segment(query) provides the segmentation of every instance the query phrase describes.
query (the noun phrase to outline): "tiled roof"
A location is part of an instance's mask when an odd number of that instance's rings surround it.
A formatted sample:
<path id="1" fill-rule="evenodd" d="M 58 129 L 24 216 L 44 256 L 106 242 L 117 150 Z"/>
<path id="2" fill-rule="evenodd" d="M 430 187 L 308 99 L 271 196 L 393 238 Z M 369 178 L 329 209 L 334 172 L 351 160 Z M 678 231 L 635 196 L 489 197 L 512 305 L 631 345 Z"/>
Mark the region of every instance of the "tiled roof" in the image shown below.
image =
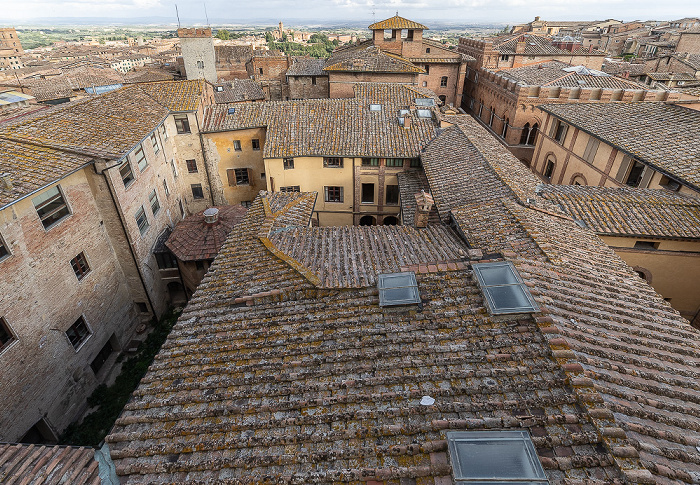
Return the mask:
<path id="1" fill-rule="evenodd" d="M 386 19 L 382 21 L 371 24 L 367 29 L 374 30 L 406 29 L 428 30 L 428 27 L 410 20 L 400 17 L 398 14 L 393 17 Z"/>
<path id="2" fill-rule="evenodd" d="M 95 86 L 101 86 L 115 84 L 120 84 L 124 82 L 124 78 L 122 74 L 110 68 L 79 67 L 71 69 L 62 69 L 63 76 L 67 79 L 74 90 L 83 89 Z"/>
<path id="3" fill-rule="evenodd" d="M 595 49 L 589 52 L 587 49 L 578 48 L 571 51 L 555 47 L 549 39 L 538 35 L 528 34 L 520 34 L 508 39 L 499 39 L 497 44 L 495 41 L 494 44 L 500 54 L 516 54 L 516 46 L 519 41 L 525 42 L 525 48 L 524 55 L 558 55 L 562 56 L 567 55 L 575 55 L 606 56 L 605 52 Z"/>
<path id="4" fill-rule="evenodd" d="M 326 59 L 318 58 L 311 58 L 295 57 L 292 64 L 285 74 L 288 76 L 327 76 L 328 74 L 322 70 L 326 63 Z"/>
<path id="5" fill-rule="evenodd" d="M 569 64 L 558 61 L 551 61 L 542 63 L 498 71 L 498 74 L 505 78 L 530 85 L 560 87 L 572 87 L 637 90 L 647 90 L 650 88 L 643 84 L 609 75 L 600 75 L 584 74 L 574 71 L 568 72 L 563 69 L 573 67 Z"/>
<path id="6" fill-rule="evenodd" d="M 398 123 L 398 110 L 413 105 L 416 97 L 428 97 L 427 90 L 396 84 L 355 84 L 356 98 L 336 99 L 321 99 L 294 101 L 236 104 L 234 114 L 228 114 L 228 104 L 206 107 L 203 132 L 225 131 L 266 126 L 267 131 L 263 154 L 264 158 L 276 158 L 300 156 L 352 156 L 417 157 L 421 146 L 435 135 L 436 127 L 433 119 L 419 119 L 413 114 L 410 128 L 403 128 Z M 375 103 L 383 104 L 381 112 L 369 112 L 369 105 Z"/>
<path id="7" fill-rule="evenodd" d="M 72 103 L 68 103 L 8 126 L 0 125 L 0 136 L 50 147 L 71 150 L 89 155 L 110 158 L 120 158 L 127 153 L 135 146 L 163 120 L 168 113 L 168 109 L 162 106 L 145 93 L 136 84 L 98 96 Z"/>
<path id="8" fill-rule="evenodd" d="M 395 73 L 425 73 L 424 69 L 421 68 L 399 56 L 382 51 L 377 47 L 374 46 L 366 47 L 361 46 L 354 49 L 344 49 L 333 54 L 326 62 L 324 71 L 343 72 L 372 72 Z"/>
<path id="9" fill-rule="evenodd" d="M 609 74 L 616 75 L 620 75 L 626 72 L 628 72 L 630 76 L 640 76 L 646 72 L 646 65 L 642 64 L 626 62 L 614 62 L 606 60 L 602 67 L 603 71 Z"/>
<path id="10" fill-rule="evenodd" d="M 77 485 L 97 485 L 101 483 L 98 463 L 95 458 L 95 449 L 82 447 L 0 443 L 0 482 L 7 485 L 22 484 L 33 484 L 56 485 L 66 484 Z"/>
<path id="11" fill-rule="evenodd" d="M 700 86 L 695 86 L 697 87 L 679 88 L 674 88 L 674 90 L 678 91 L 684 94 L 697 97 L 700 98 Z"/>
<path id="12" fill-rule="evenodd" d="M 484 195 L 464 193 L 463 205 L 451 210 L 455 220 L 472 247 L 501 252 L 513 261 L 545 314 L 539 321 L 551 344 L 557 342 L 578 368 L 570 378 L 587 380 L 597 392 L 584 399 L 588 408 L 597 408 L 595 415 L 609 419 L 608 424 L 597 422 L 598 429 L 603 426 L 603 437 L 611 437 L 610 426 L 620 430 L 617 435 L 622 441 L 612 447 L 624 452 L 613 452 L 617 460 L 626 457 L 644 466 L 658 483 L 684 482 L 693 483 L 700 470 L 696 447 L 700 445 L 700 429 L 697 418 L 700 413 L 696 369 L 700 362 L 700 334 L 591 231 L 578 226 L 551 202 L 531 192 L 540 181 L 491 137 L 485 137 L 474 120 L 467 117 L 454 117 L 465 137 L 461 142 L 452 132 L 445 132 L 427 148 L 423 162 L 426 170 L 437 170 L 455 160 L 443 161 L 438 155 L 443 150 L 441 137 L 452 137 L 447 144 L 454 153 L 477 149 L 488 163 L 476 164 L 470 155 L 459 165 L 465 170 L 461 176 L 472 178 L 478 187 L 494 173 L 513 191 L 513 195 L 485 201 Z M 633 475 L 642 479 L 646 473 L 639 470 Z M 491 184 L 483 184 L 485 192 L 493 191 Z M 437 202 L 438 190 L 430 182 Z M 624 472 L 631 478 L 631 468 Z M 524 186 L 528 192 L 518 193 Z"/>
<path id="13" fill-rule="evenodd" d="M 143 83 L 148 82 L 169 81 L 173 81 L 173 75 L 163 70 L 157 69 L 145 69 L 143 70 L 138 70 L 130 71 L 123 75 L 124 79 L 124 83 Z"/>
<path id="14" fill-rule="evenodd" d="M 476 59 L 475 58 L 448 48 L 448 45 L 442 43 L 431 39 L 423 38 L 422 43 L 421 55 L 418 57 L 406 57 L 405 59 L 414 63 L 449 63 L 473 61 Z M 428 46 L 432 52 L 426 53 L 425 51 Z"/>
<path id="15" fill-rule="evenodd" d="M 193 111 L 197 109 L 202 99 L 202 94 L 204 90 L 205 80 L 197 79 L 199 80 L 173 81 L 165 81 L 149 83 L 139 83 L 138 86 L 146 93 L 171 111 Z"/>
<path id="16" fill-rule="evenodd" d="M 697 80 L 693 74 L 687 73 L 680 73 L 658 72 L 651 72 L 645 74 L 651 79 L 657 81 L 695 81 Z"/>
<path id="17" fill-rule="evenodd" d="M 198 261 L 214 259 L 233 227 L 242 221 L 246 213 L 246 208 L 240 205 L 231 205 L 229 206 L 218 206 L 218 221 L 210 224 L 205 222 L 204 211 L 188 216 L 177 224 L 165 244 L 180 261 Z"/>
<path id="18" fill-rule="evenodd" d="M 4 139 L 0 136 L 0 175 L 8 173 L 13 187 L 9 190 L 0 180 L 0 209 L 62 178 L 92 162 L 91 157 L 27 143 L 20 143 Z"/>
<path id="19" fill-rule="evenodd" d="M 692 185 L 700 191 L 700 139 L 697 135 L 700 130 L 700 112 L 679 106 L 657 102 L 590 103 L 549 105 L 540 105 L 539 108 L 593 135 L 659 170 Z"/>
<path id="20" fill-rule="evenodd" d="M 266 99 L 264 93 L 259 83 L 252 79 L 236 79 L 234 80 L 215 84 L 214 97 L 216 103 L 223 103 L 249 101 L 257 101 Z M 218 91 L 217 87 L 223 87 L 223 91 Z"/>
<path id="21" fill-rule="evenodd" d="M 53 76 L 47 79 L 26 79 L 21 81 L 20 85 L 31 89 L 31 94 L 35 97 L 37 102 L 49 101 L 58 99 L 69 98 L 74 95 L 73 88 L 69 80 L 63 76 Z"/>
<path id="22" fill-rule="evenodd" d="M 700 202 L 695 198 L 681 195 L 663 190 L 582 186 L 552 185 L 542 186 L 541 195 L 562 207 L 565 213 L 578 220 L 585 222 L 588 227 L 598 234 L 636 236 L 640 235 L 677 238 L 700 238 Z"/>
<path id="23" fill-rule="evenodd" d="M 676 59 L 692 68 L 697 71 L 700 71 L 700 54 L 678 53 L 674 54 L 674 56 Z"/>
<path id="24" fill-rule="evenodd" d="M 397 174 L 400 196 L 402 225 L 413 226 L 415 221 L 414 217 L 417 206 L 416 205 L 415 195 L 421 193 L 421 191 L 429 192 L 430 188 L 423 170 L 408 170 Z M 429 214 L 428 222 L 431 224 L 439 224 L 440 222 L 437 210 L 434 205 Z"/>

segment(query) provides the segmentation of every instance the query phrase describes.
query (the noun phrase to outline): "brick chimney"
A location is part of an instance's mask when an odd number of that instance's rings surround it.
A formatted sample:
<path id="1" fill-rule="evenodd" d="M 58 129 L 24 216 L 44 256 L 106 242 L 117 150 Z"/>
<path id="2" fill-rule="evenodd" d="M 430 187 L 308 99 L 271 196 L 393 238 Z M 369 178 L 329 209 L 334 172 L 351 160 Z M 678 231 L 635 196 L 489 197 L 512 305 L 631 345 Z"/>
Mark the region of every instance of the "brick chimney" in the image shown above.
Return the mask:
<path id="1" fill-rule="evenodd" d="M 8 173 L 3 173 L 1 174 L 0 175 L 0 188 L 10 190 L 13 188 L 13 184 L 11 179 L 11 175 Z"/>
<path id="2" fill-rule="evenodd" d="M 410 115 L 404 115 L 403 118 L 403 127 L 406 128 L 410 128 L 411 124 L 411 119 Z"/>
<path id="3" fill-rule="evenodd" d="M 522 37 L 519 37 L 516 44 L 516 48 L 515 50 L 516 54 L 523 54 L 525 51 L 527 40 L 524 36 L 520 36 Z"/>
<path id="4" fill-rule="evenodd" d="M 428 193 L 421 189 L 421 193 L 415 194 L 416 206 L 416 210 L 414 218 L 414 224 L 416 228 L 423 228 L 427 226 L 429 214 L 434 203 L 433 197 Z"/>

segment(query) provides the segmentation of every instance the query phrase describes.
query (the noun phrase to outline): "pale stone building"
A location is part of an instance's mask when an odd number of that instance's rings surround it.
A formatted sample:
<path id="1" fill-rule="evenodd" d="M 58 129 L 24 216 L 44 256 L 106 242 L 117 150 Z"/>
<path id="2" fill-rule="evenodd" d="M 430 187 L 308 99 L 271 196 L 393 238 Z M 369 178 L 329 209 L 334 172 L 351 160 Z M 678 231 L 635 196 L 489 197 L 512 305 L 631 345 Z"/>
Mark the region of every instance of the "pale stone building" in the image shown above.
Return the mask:
<path id="1" fill-rule="evenodd" d="M 177 32 L 180 43 L 186 78 L 189 80 L 200 79 L 205 79 L 212 84 L 217 81 L 216 61 L 211 28 L 180 28 Z"/>

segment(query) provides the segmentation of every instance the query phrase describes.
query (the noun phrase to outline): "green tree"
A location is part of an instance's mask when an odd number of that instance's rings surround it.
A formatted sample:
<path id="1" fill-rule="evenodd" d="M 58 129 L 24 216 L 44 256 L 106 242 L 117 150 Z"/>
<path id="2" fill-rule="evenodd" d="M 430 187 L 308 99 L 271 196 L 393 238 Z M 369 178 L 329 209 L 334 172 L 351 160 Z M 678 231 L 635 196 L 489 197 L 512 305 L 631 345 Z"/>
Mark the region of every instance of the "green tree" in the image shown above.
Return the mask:
<path id="1" fill-rule="evenodd" d="M 216 37 L 222 40 L 229 40 L 230 38 L 230 34 L 228 30 L 224 29 L 219 29 L 221 30 L 218 30 Z"/>

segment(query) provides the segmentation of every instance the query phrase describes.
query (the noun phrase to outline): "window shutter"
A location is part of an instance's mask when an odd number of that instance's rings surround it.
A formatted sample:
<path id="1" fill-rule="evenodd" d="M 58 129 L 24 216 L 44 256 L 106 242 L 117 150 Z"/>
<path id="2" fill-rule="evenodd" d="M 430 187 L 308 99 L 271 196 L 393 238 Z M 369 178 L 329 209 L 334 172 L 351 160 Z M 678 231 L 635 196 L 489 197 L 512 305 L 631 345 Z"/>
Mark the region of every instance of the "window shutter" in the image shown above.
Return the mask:
<path id="1" fill-rule="evenodd" d="M 554 138 L 557 130 L 558 129 L 559 121 L 557 120 L 553 120 L 553 122 L 551 126 L 549 136 L 552 138 Z"/>
<path id="2" fill-rule="evenodd" d="M 647 166 L 646 165 L 640 182 L 640 183 L 638 187 L 641 188 L 647 188 L 652 177 L 654 173 L 654 171 L 651 167 Z"/>
<path id="3" fill-rule="evenodd" d="M 236 186 L 236 179 L 235 170 L 233 169 L 228 169 L 226 170 L 228 181 L 229 186 Z"/>
<path id="4" fill-rule="evenodd" d="M 252 175 L 252 170 L 249 168 L 246 169 L 248 176 L 248 182 L 251 186 L 254 185 Z"/>
<path id="5" fill-rule="evenodd" d="M 632 161 L 631 157 L 625 155 L 622 161 L 618 171 L 615 177 L 618 182 L 624 183 L 625 177 L 627 174 Z"/>
<path id="6" fill-rule="evenodd" d="M 583 156 L 584 160 L 592 164 L 598 149 L 599 144 L 599 140 L 595 138 L 590 137 Z"/>
<path id="7" fill-rule="evenodd" d="M 344 187 L 341 186 L 340 189 L 340 198 L 339 202 L 344 202 Z"/>

